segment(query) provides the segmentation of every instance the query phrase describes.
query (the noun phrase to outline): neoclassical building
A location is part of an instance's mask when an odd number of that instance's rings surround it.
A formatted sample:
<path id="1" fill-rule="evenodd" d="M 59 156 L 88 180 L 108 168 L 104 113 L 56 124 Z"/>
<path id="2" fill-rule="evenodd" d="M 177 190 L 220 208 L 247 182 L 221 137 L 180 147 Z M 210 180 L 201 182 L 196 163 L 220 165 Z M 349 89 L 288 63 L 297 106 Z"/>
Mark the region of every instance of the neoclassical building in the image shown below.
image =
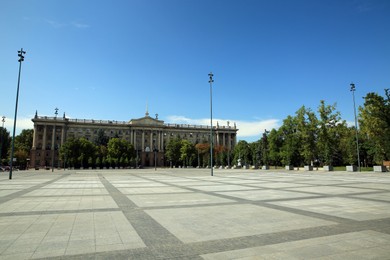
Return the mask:
<path id="1" fill-rule="evenodd" d="M 144 117 L 128 121 L 77 119 L 66 118 L 65 114 L 61 117 L 38 116 L 37 112 L 32 120 L 34 124 L 33 146 L 31 151 L 30 166 L 35 168 L 48 167 L 54 165 L 54 167 L 61 167 L 59 160 L 59 149 L 68 138 L 79 138 L 83 137 L 93 142 L 97 136 L 99 131 L 103 130 L 106 136 L 111 137 L 118 137 L 126 140 L 133 145 L 139 157 L 141 165 L 146 167 L 151 166 L 156 162 L 158 166 L 168 165 L 164 157 L 166 146 L 172 138 L 179 137 L 190 141 L 195 144 L 209 141 L 210 137 L 210 126 L 204 125 L 195 125 L 168 123 L 158 119 L 158 115 L 154 118 L 150 117 L 147 111 Z M 222 126 L 217 122 L 216 126 L 213 126 L 213 143 L 216 145 L 223 145 L 229 150 L 233 149 L 237 141 L 236 137 L 238 129 L 237 130 L 235 123 L 232 127 L 228 121 L 226 125 Z"/>

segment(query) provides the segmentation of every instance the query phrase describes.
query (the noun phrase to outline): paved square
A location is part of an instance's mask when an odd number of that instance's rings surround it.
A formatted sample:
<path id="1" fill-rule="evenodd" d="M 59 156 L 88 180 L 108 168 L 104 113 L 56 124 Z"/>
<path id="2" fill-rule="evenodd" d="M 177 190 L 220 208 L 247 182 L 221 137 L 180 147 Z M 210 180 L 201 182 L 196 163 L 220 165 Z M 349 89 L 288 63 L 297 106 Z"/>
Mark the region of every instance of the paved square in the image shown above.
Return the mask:
<path id="1" fill-rule="evenodd" d="M 241 205 L 232 205 L 174 209 L 148 210 L 146 212 L 182 241 L 186 243 L 246 236 L 278 232 L 295 229 L 298 227 L 303 229 L 306 228 L 331 225 L 335 223 L 281 211 L 253 205 L 243 204 Z"/>
<path id="2" fill-rule="evenodd" d="M 265 190 L 261 190 L 239 191 L 219 192 L 219 194 L 224 195 L 226 195 L 234 197 L 243 199 L 256 201 L 267 200 L 281 199 L 302 198 L 311 196 L 313 196 L 308 194 L 297 192 L 288 191 L 280 190 L 267 189 Z"/>
<path id="3" fill-rule="evenodd" d="M 371 231 L 362 231 L 343 234 L 303 240 L 283 243 L 267 246 L 244 249 L 204 255 L 202 255 L 203 259 L 213 259 L 217 260 L 234 259 L 389 259 L 390 235 Z"/>
<path id="4" fill-rule="evenodd" d="M 53 256 L 71 255 L 83 253 L 91 253 L 115 250 L 136 248 L 145 246 L 142 241 L 128 222 L 121 212 L 98 212 L 94 213 L 53 214 L 49 215 L 36 215 L 13 217 L 0 217 L 0 229 L 2 256 L 9 257 L 35 258 Z"/>
<path id="5" fill-rule="evenodd" d="M 278 205 L 311 211 L 328 215 L 335 216 L 343 218 L 347 218 L 355 220 L 370 220 L 375 219 L 390 218 L 390 211 L 389 204 L 382 202 L 372 201 L 368 203 L 367 200 L 354 199 L 348 198 L 323 198 L 294 201 L 272 202 L 271 203 Z"/>
<path id="6" fill-rule="evenodd" d="M 0 259 L 38 259 L 42 258 L 67 259 L 274 259 L 390 259 L 390 173 L 371 173 L 321 172 L 221 169 L 214 170 L 214 176 L 210 176 L 210 169 L 136 169 L 130 170 L 84 170 L 26 171 L 14 172 L 12 181 L 5 173 L 0 173 Z"/>
<path id="7" fill-rule="evenodd" d="M 140 195 L 131 195 L 127 197 L 137 205 L 137 206 L 142 207 L 152 207 L 171 206 L 182 205 L 180 206 L 192 205 L 201 204 L 199 205 L 208 204 L 213 204 L 235 202 L 232 200 L 218 197 L 205 194 L 197 193 L 187 193 L 183 194 L 162 194 Z"/>

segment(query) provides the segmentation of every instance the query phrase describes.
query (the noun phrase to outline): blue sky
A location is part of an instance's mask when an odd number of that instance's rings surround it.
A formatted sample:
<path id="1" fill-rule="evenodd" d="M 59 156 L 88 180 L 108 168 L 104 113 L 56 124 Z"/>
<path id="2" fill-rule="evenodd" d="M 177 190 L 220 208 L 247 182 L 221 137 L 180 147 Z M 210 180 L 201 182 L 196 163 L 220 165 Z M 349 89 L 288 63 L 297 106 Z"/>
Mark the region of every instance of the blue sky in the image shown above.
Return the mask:
<path id="1" fill-rule="evenodd" d="M 39 115 L 54 116 L 54 108 L 72 118 L 128 121 L 145 115 L 146 105 L 152 117 L 157 113 L 167 123 L 209 124 L 210 111 L 208 74 L 211 70 L 214 74 L 213 95 L 213 110 L 214 124 L 226 125 L 227 121 L 237 124 L 239 139 L 256 141 L 264 130 L 280 126 L 284 118 L 295 113 L 302 105 L 316 110 L 322 99 L 328 104 L 337 103 L 337 109 L 346 121 L 353 122 L 353 104 L 349 83 L 355 82 L 357 106 L 363 104 L 362 97 L 372 91 L 384 96 L 384 89 L 390 87 L 390 0 L 293 0 L 136 0 L 25 0 L 1 0 L 0 5 L 0 87 L 1 91 L 0 114 L 6 116 L 6 127 L 12 133 L 18 72 L 17 51 L 23 48 L 27 52 L 23 61 L 18 111 L 17 129 L 32 128 L 31 119 L 37 110 Z"/>

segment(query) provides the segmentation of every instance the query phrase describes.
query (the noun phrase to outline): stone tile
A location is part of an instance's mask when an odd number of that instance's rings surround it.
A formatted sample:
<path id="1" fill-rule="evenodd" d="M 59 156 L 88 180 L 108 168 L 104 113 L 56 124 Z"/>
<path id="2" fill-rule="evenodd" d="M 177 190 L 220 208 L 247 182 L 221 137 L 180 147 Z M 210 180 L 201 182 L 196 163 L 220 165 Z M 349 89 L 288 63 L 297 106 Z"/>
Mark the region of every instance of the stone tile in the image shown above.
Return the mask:
<path id="1" fill-rule="evenodd" d="M 43 196 L 77 196 L 102 195 L 106 195 L 109 193 L 103 188 L 86 188 L 84 189 L 42 189 L 33 191 L 24 195 L 25 196 L 34 196 L 38 197 Z"/>
<path id="2" fill-rule="evenodd" d="M 205 194 L 195 193 L 184 193 L 180 194 L 160 194 L 152 195 L 154 194 L 148 195 L 131 195 L 127 196 L 130 200 L 134 202 L 137 206 L 142 207 L 152 207 L 167 206 L 186 205 L 209 204 L 213 204 L 235 202 L 231 200 L 222 198 L 215 196 Z"/>
<path id="3" fill-rule="evenodd" d="M 218 194 L 226 195 L 243 199 L 255 201 L 281 199 L 302 198 L 311 196 L 313 196 L 305 193 L 279 190 L 251 190 L 249 191 L 239 191 L 219 192 Z"/>
<path id="4" fill-rule="evenodd" d="M 123 188 L 117 188 L 124 194 L 145 194 L 164 193 L 183 193 L 190 192 L 189 190 L 173 187 L 165 186 L 167 187 L 143 187 Z"/>
<path id="5" fill-rule="evenodd" d="M 253 185 L 260 184 L 266 181 L 259 180 L 253 179 L 255 180 L 236 179 L 229 178 L 225 178 L 225 179 L 219 181 L 219 183 L 230 184 L 244 184 Z"/>
<path id="6" fill-rule="evenodd" d="M 356 183 L 344 185 L 350 187 L 370 189 L 379 190 L 386 190 L 390 191 L 390 183 L 384 183 L 380 182 L 376 183 Z"/>
<path id="7" fill-rule="evenodd" d="M 96 249 L 95 244 L 95 240 L 93 239 L 89 239 L 91 240 L 79 240 L 69 241 L 69 242 L 65 251 L 65 255 L 69 255 L 82 254 L 94 253 Z"/>
<path id="8" fill-rule="evenodd" d="M 309 186 L 309 184 L 290 183 L 283 182 L 263 182 L 259 183 L 255 183 L 251 184 L 248 185 L 253 186 L 263 188 L 277 189 L 282 188 L 301 187 Z"/>
<path id="9" fill-rule="evenodd" d="M 52 211 L 71 210 L 88 209 L 111 208 L 117 208 L 117 205 L 110 196 L 88 196 L 70 197 L 62 196 L 60 197 L 28 197 L 16 198 L 0 205 L 0 213 L 5 212 L 21 212 L 32 211 L 30 212 L 39 211 Z"/>
<path id="10" fill-rule="evenodd" d="M 31 258 L 32 259 L 50 258 L 51 257 L 59 257 L 64 256 L 65 252 L 65 251 L 64 247 L 63 249 L 53 250 L 39 250 L 35 251 Z"/>
<path id="11" fill-rule="evenodd" d="M 198 186 L 205 186 L 209 185 L 214 186 L 219 184 L 219 183 L 208 181 L 195 181 L 191 180 L 191 181 L 176 183 L 175 185 L 187 187 L 192 188 L 192 187 L 195 188 Z"/>
<path id="12" fill-rule="evenodd" d="M 390 202 L 390 192 L 387 192 L 383 193 L 375 193 L 371 194 L 357 195 L 351 195 L 351 197 L 359 198 L 372 199 L 377 200 L 381 200 Z"/>
<path id="13" fill-rule="evenodd" d="M 372 231 L 361 231 L 337 235 L 308 239 L 265 246 L 236 250 L 222 252 L 202 255 L 202 259 L 351 259 L 355 257 L 354 259 L 387 259 L 390 254 L 390 235 Z M 362 249 L 362 242 L 371 240 L 372 238 L 376 238 L 377 244 L 365 245 L 366 249 Z M 346 244 L 356 243 L 356 247 L 350 247 Z"/>
<path id="14" fill-rule="evenodd" d="M 120 250 L 131 249 L 131 246 L 127 246 L 126 244 L 119 243 L 121 244 L 97 244 L 96 247 L 96 252 L 100 252 L 115 251 Z"/>
<path id="15" fill-rule="evenodd" d="M 0 197 L 6 196 L 12 194 L 21 190 L 22 189 L 12 189 L 14 190 L 8 189 L 2 189 L 2 187 L 0 187 Z"/>
<path id="16" fill-rule="evenodd" d="M 160 183 L 154 182 L 136 182 L 134 183 L 131 182 L 127 183 L 113 183 L 113 186 L 119 188 L 131 188 L 148 187 L 168 187 L 168 185 Z"/>
<path id="17" fill-rule="evenodd" d="M 1 257 L 2 260 L 23 260 L 31 258 L 31 256 L 34 254 L 31 252 L 27 252 L 29 253 L 23 253 L 7 254 L 2 254 Z"/>
<path id="18" fill-rule="evenodd" d="M 215 206 L 192 208 L 168 209 L 146 210 L 146 212 L 183 242 L 187 243 L 244 236 L 270 233 L 297 229 L 330 225 L 336 224 L 333 222 L 327 221 L 263 207 L 243 204 L 244 205 L 237 205 Z"/>
<path id="19" fill-rule="evenodd" d="M 272 204 L 304 210 L 325 214 L 338 217 L 351 219 L 360 221 L 364 220 L 368 220 L 386 218 L 390 218 L 390 204 L 388 203 L 377 202 L 373 201 L 368 203 L 366 200 L 347 198 L 332 197 L 334 198 L 303 199 L 301 200 L 286 201 L 274 202 L 269 202 Z"/>
<path id="20" fill-rule="evenodd" d="M 2 249 L 1 256 L 19 253 L 34 253 L 33 258 L 67 255 L 82 253 L 94 253 L 96 246 L 100 245 L 117 244 L 123 244 L 122 248 L 139 248 L 145 246 L 142 240 L 137 234 L 131 225 L 126 219 L 122 212 L 93 212 L 87 213 L 40 215 L 35 217 L 8 217 L 10 225 L 10 230 L 14 230 L 19 227 L 18 235 L 10 239 L 2 241 L 9 246 Z M 2 240 L 8 235 L 3 236 L 3 231 L 0 231 Z M 43 222 L 45 226 L 40 227 Z M 131 241 L 131 246 L 127 245 Z"/>
<path id="21" fill-rule="evenodd" d="M 311 186 L 313 187 L 308 187 L 290 188 L 287 190 L 303 192 L 307 192 L 321 194 L 337 195 L 348 194 L 360 193 L 364 192 L 368 192 L 371 191 L 367 189 L 353 188 L 346 187 L 330 186 Z"/>
<path id="22" fill-rule="evenodd" d="M 226 191 L 243 190 L 252 190 L 256 189 L 255 187 L 243 186 L 239 185 L 227 184 L 219 184 L 217 185 L 198 186 L 192 188 L 194 189 L 202 191 Z"/>
<path id="23" fill-rule="evenodd" d="M 68 242 L 69 241 L 46 241 L 48 242 L 44 242 L 40 243 L 35 252 L 41 252 L 46 251 L 44 252 L 51 251 L 62 252 L 62 254 L 64 253 L 66 248 L 67 248 Z"/>
<path id="24" fill-rule="evenodd" d="M 32 183 L 27 184 L 7 183 L 1 183 L 0 181 L 0 190 L 21 190 L 29 188 L 34 186 L 36 184 L 30 184 Z"/>
<path id="25" fill-rule="evenodd" d="M 387 259 L 389 254 L 389 234 L 369 230 L 360 232 L 361 228 L 389 231 L 386 227 L 389 217 L 390 178 L 389 174 L 298 172 L 247 170 L 215 170 L 212 177 L 209 169 L 139 169 L 135 170 L 89 170 L 42 172 L 35 171 L 17 172 L 11 183 L 5 175 L 0 175 L 0 259 L 77 258 L 113 259 L 118 258 L 149 259 L 197 259 L 200 254 L 206 259 L 366 259 L 372 258 Z M 312 212 L 323 214 L 321 219 L 313 218 Z M 273 209 L 269 200 L 275 200 L 272 205 L 279 205 L 278 210 Z M 333 216 L 345 218 L 340 223 Z M 297 236 L 308 238 L 299 241 Z M 266 202 L 250 204 L 257 200 Z M 271 208 L 260 206 L 269 204 Z"/>

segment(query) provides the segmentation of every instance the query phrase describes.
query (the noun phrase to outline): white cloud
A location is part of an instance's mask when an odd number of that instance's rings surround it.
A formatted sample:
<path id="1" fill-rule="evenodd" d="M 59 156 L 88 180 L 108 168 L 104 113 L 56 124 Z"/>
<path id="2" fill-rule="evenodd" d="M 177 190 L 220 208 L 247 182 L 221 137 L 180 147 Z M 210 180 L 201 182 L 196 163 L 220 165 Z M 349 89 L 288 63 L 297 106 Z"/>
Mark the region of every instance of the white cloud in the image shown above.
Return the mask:
<path id="1" fill-rule="evenodd" d="M 66 26 L 66 24 L 65 23 L 61 23 L 53 20 L 50 20 L 46 19 L 45 21 L 51 26 L 54 28 L 61 28 Z"/>
<path id="2" fill-rule="evenodd" d="M 25 117 L 23 118 L 17 118 L 15 134 L 16 135 L 20 134 L 21 131 L 25 129 L 33 129 L 33 122 L 30 120 L 34 117 Z M 9 131 L 12 137 L 14 124 L 14 119 L 6 118 L 4 123 L 4 127 Z"/>
<path id="3" fill-rule="evenodd" d="M 227 126 L 227 123 L 229 120 L 230 126 L 234 126 L 234 122 L 239 130 L 237 133 L 238 139 L 245 139 L 260 138 L 265 129 L 270 130 L 274 128 L 278 128 L 280 120 L 279 119 L 257 120 L 251 121 L 247 121 L 228 119 L 217 119 L 216 117 L 213 121 L 213 125 L 216 125 L 218 121 L 220 126 Z M 199 125 L 210 125 L 210 118 L 200 119 L 193 119 L 182 116 L 173 115 L 167 117 L 168 123 L 184 124 Z"/>
<path id="4" fill-rule="evenodd" d="M 90 27 L 90 25 L 88 24 L 76 21 L 70 22 L 71 23 L 65 22 L 67 23 L 59 22 L 54 20 L 46 19 L 45 22 L 49 24 L 51 27 L 56 28 L 61 28 L 69 26 L 72 26 L 79 29 L 85 29 Z"/>
<path id="5" fill-rule="evenodd" d="M 84 23 L 78 22 L 72 22 L 71 24 L 75 27 L 81 29 L 85 29 L 90 27 L 90 25 Z"/>
<path id="6" fill-rule="evenodd" d="M 355 127 L 355 121 L 346 121 L 347 126 L 350 127 Z"/>

